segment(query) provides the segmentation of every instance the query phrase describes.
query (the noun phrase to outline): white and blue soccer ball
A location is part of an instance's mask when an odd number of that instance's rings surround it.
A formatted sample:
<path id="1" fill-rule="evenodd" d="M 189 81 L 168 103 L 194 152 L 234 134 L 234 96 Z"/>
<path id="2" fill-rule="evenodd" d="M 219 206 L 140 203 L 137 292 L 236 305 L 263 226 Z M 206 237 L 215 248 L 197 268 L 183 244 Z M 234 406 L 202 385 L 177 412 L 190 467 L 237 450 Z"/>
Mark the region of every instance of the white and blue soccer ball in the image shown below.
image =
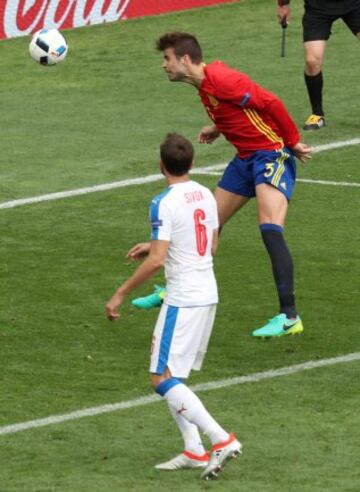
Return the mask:
<path id="1" fill-rule="evenodd" d="M 63 35 L 56 29 L 41 29 L 34 34 L 29 46 L 29 52 L 31 57 L 37 62 L 43 65 L 54 65 L 64 60 L 68 51 L 68 45 Z"/>

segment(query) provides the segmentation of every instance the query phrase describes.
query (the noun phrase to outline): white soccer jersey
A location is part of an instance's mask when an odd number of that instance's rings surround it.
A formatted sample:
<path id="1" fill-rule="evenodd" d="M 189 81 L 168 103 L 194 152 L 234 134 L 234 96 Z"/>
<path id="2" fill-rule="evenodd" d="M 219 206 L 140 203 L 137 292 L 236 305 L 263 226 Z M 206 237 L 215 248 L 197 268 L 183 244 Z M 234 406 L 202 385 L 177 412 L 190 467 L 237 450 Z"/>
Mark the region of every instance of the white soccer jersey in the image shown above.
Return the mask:
<path id="1" fill-rule="evenodd" d="M 152 201 L 150 212 L 152 232 L 151 236 L 152 240 L 164 240 L 170 242 L 165 267 L 165 274 L 167 281 L 167 291 L 164 301 L 167 305 L 182 307 L 204 306 L 217 303 L 218 299 L 217 287 L 213 269 L 213 261 L 211 251 L 214 230 L 218 228 L 218 218 L 216 202 L 210 190 L 194 181 L 189 181 L 169 186 L 166 191 L 155 197 Z"/>

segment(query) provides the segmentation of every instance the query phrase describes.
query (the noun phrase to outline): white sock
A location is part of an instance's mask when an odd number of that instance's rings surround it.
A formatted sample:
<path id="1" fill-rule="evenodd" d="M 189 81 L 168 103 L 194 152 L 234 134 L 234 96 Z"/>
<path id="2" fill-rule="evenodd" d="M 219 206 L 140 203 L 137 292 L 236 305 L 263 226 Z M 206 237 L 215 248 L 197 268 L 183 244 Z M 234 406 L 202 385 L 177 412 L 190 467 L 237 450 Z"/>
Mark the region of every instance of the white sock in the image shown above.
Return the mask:
<path id="1" fill-rule="evenodd" d="M 184 442 L 184 449 L 190 452 L 199 456 L 203 456 L 205 454 L 205 450 L 197 427 L 196 425 L 191 423 L 187 420 L 180 414 L 176 410 L 172 405 L 168 402 L 169 409 L 182 435 Z"/>
<path id="2" fill-rule="evenodd" d="M 187 386 L 182 383 L 173 386 L 163 394 L 169 405 L 174 408 L 175 412 L 185 418 L 189 422 L 196 425 L 200 430 L 210 438 L 213 445 L 228 440 L 229 435 L 214 419 L 207 411 L 199 398 Z"/>

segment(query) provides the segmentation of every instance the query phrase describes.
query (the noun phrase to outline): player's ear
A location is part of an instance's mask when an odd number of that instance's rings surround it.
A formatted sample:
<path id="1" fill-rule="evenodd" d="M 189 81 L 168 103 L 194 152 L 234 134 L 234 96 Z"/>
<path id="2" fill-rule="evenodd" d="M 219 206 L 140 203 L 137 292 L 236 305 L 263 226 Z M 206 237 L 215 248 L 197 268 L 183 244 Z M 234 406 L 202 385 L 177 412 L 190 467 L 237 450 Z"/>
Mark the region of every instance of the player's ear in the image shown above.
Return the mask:
<path id="1" fill-rule="evenodd" d="M 192 62 L 191 58 L 188 54 L 184 54 L 181 58 L 181 60 L 186 66 L 187 64 L 187 66 L 192 64 Z"/>

